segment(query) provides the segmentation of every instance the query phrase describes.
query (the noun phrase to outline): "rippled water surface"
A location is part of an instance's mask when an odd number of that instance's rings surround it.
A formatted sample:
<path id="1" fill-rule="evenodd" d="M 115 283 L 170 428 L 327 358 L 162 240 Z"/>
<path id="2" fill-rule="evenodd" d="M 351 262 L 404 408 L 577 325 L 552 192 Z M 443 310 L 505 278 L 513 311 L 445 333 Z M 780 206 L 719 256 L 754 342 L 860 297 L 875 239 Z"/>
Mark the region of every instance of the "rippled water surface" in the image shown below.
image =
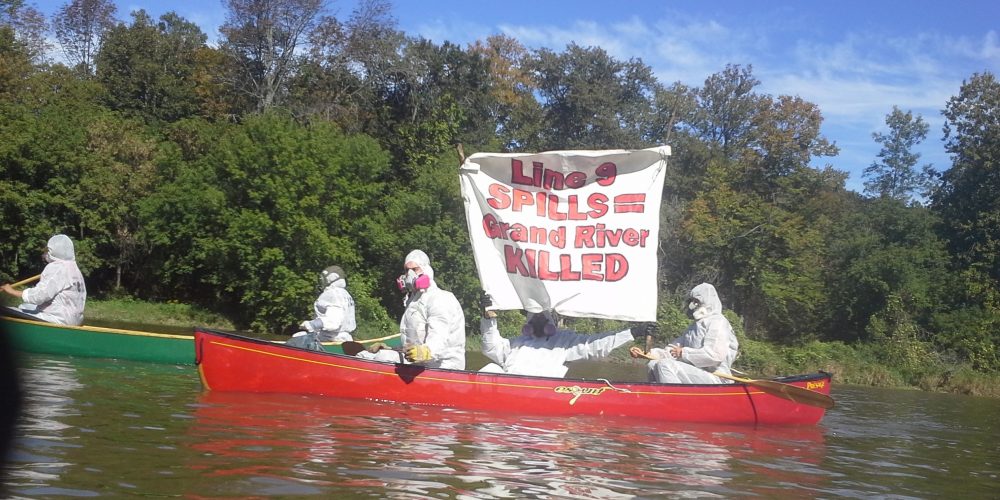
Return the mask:
<path id="1" fill-rule="evenodd" d="M 193 498 L 340 497 L 405 498 L 647 498 L 654 497 L 871 498 L 996 498 L 1000 489 L 1000 402 L 990 399 L 833 385 L 837 405 L 818 426 L 791 428 L 697 426 L 605 418 L 558 418 L 491 414 L 426 407 L 294 396 L 203 393 L 195 368 L 30 355 L 21 361 L 28 394 L 5 482 L 7 496 L 26 498 L 173 496 Z"/>

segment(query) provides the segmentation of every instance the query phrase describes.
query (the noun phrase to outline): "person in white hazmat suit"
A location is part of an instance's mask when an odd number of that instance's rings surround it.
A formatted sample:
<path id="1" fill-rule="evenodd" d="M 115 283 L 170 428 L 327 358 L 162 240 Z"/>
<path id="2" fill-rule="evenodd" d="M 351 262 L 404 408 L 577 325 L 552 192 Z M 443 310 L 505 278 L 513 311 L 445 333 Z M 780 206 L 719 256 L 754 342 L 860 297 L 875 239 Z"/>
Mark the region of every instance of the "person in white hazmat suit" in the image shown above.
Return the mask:
<path id="1" fill-rule="evenodd" d="M 530 312 L 519 337 L 511 339 L 503 338 L 498 330 L 496 316 L 492 308 L 492 298 L 484 292 L 481 302 L 483 317 L 481 321 L 482 353 L 493 362 L 483 367 L 480 372 L 517 374 L 560 378 L 564 377 L 568 369 L 567 362 L 604 357 L 616 348 L 635 340 L 634 335 L 644 335 L 655 330 L 655 323 L 647 323 L 629 329 L 598 334 L 580 334 L 572 331 L 559 329 L 553 311 Z"/>
<path id="2" fill-rule="evenodd" d="M 28 314 L 47 322 L 73 326 L 82 325 L 87 293 L 84 279 L 76 263 L 73 241 L 66 235 L 58 234 L 51 237 L 47 243 L 47 249 L 43 257 L 47 264 L 43 270 L 36 286 L 22 290 L 16 290 L 9 284 L 3 285 L 2 290 L 10 295 L 21 298 L 22 303 L 18 308 Z"/>
<path id="3" fill-rule="evenodd" d="M 738 355 L 738 341 L 730 323 L 722 314 L 722 305 L 716 290 L 711 284 L 703 283 L 693 287 L 686 300 L 686 312 L 694 321 L 682 335 L 671 342 L 664 349 L 654 348 L 644 355 L 639 347 L 630 348 L 631 357 L 646 357 L 653 358 L 647 365 L 650 382 L 668 383 L 711 384 L 729 383 L 727 381 L 712 374 L 716 372 L 731 375 L 731 366 Z"/>
<path id="4" fill-rule="evenodd" d="M 321 278 L 325 288 L 314 302 L 315 319 L 304 321 L 299 325 L 302 330 L 292 337 L 315 333 L 320 342 L 340 341 L 353 341 L 352 333 L 356 329 L 355 302 L 346 288 L 346 274 L 340 266 L 333 265 L 328 267 L 321 272 Z"/>
<path id="5" fill-rule="evenodd" d="M 441 289 L 434 280 L 434 271 L 425 252 L 413 249 L 404 259 L 404 274 L 397 278 L 397 286 L 406 293 L 404 301 L 406 307 L 400 322 L 400 333 L 402 337 L 404 362 L 421 364 L 428 367 L 464 370 L 466 341 L 464 312 L 459 302 L 451 292 Z M 357 353 L 359 357 L 384 361 L 400 362 L 399 354 L 378 343 L 368 350 Z"/>

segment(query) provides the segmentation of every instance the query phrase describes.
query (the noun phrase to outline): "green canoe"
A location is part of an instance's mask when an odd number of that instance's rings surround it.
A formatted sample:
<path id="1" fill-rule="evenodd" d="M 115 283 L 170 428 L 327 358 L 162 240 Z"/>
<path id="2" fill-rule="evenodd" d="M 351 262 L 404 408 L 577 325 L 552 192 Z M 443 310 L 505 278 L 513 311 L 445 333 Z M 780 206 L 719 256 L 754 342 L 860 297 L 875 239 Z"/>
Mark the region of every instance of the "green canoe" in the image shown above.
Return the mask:
<path id="1" fill-rule="evenodd" d="M 193 329 L 191 335 L 161 333 L 90 326 L 67 326 L 40 321 L 9 307 L 2 307 L 0 311 L 0 330 L 7 335 L 14 350 L 22 352 L 103 358 L 109 358 L 156 363 L 194 365 L 195 359 Z M 379 339 L 359 340 L 363 343 L 384 342 L 399 345 L 399 334 Z M 336 353 L 344 353 L 339 343 L 323 343 L 326 351 Z"/>

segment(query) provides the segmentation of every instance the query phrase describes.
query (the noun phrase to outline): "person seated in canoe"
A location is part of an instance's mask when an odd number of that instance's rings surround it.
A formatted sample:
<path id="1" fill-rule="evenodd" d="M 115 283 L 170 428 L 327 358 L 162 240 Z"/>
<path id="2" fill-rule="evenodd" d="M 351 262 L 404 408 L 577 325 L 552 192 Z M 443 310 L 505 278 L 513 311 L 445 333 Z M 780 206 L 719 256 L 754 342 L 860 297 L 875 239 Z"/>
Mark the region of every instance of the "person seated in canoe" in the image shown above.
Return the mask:
<path id="1" fill-rule="evenodd" d="M 616 348 L 635 340 L 635 335 L 652 334 L 657 328 L 655 323 L 644 323 L 629 329 L 598 334 L 582 334 L 557 328 L 556 314 L 551 311 L 527 312 L 527 321 L 522 328 L 520 336 L 512 339 L 503 338 L 498 330 L 496 315 L 492 308 L 492 298 L 484 291 L 481 300 L 483 316 L 481 320 L 482 346 L 483 354 L 493 362 L 483 367 L 479 372 L 518 374 L 562 378 L 568 370 L 567 362 L 604 357 Z"/>
<path id="2" fill-rule="evenodd" d="M 397 278 L 397 285 L 405 294 L 404 303 L 406 307 L 400 322 L 400 332 L 403 342 L 403 361 L 409 363 L 417 363 L 428 367 L 465 370 L 465 319 L 463 310 L 457 299 L 451 292 L 441 289 L 434 280 L 434 272 L 427 254 L 421 250 L 413 250 L 404 259 L 404 274 Z M 359 352 L 356 356 L 383 361 L 399 362 L 399 355 L 382 344 L 376 344 L 366 351 Z"/>
<path id="3" fill-rule="evenodd" d="M 353 340 L 352 333 L 356 328 L 355 305 L 353 298 L 346 288 L 346 274 L 340 266 L 334 265 L 326 268 L 319 274 L 324 289 L 314 302 L 315 319 L 303 321 L 300 325 L 301 331 L 294 334 L 293 338 L 315 333 L 319 342 L 341 342 Z"/>
<path id="4" fill-rule="evenodd" d="M 703 283 L 694 287 L 690 292 L 685 302 L 686 315 L 695 320 L 684 333 L 672 341 L 663 349 L 655 348 L 645 354 L 640 347 L 632 347 L 629 354 L 634 358 L 644 357 L 651 360 L 647 363 L 649 381 L 663 383 L 718 384 L 730 382 L 712 374 L 716 372 L 731 376 L 731 366 L 737 357 L 739 344 L 731 325 L 722 313 L 722 305 L 714 285 Z"/>
<path id="5" fill-rule="evenodd" d="M 43 258 L 47 263 L 40 276 L 38 283 L 33 287 L 22 290 L 16 290 L 9 284 L 4 284 L 1 290 L 21 300 L 20 310 L 43 321 L 65 325 L 78 326 L 82 324 L 86 300 L 86 288 L 84 278 L 76 263 L 74 245 L 71 239 L 62 233 L 49 238 Z"/>

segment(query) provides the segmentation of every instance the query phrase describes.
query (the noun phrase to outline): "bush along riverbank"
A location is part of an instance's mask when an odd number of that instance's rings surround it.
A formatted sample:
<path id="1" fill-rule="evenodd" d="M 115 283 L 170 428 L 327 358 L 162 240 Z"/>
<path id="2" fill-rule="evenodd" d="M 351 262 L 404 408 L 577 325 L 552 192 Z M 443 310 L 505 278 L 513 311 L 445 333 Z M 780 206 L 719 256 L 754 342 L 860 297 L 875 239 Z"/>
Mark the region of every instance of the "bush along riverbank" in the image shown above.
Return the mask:
<path id="1" fill-rule="evenodd" d="M 759 341 L 743 340 L 741 347 L 742 353 L 736 364 L 737 368 L 754 377 L 765 377 L 783 374 L 801 373 L 822 370 L 834 374 L 834 383 L 897 388 L 911 388 L 932 391 L 957 393 L 995 398 L 1000 397 L 1000 375 L 981 372 L 964 363 L 950 363 L 935 353 L 928 352 L 926 346 L 875 341 L 856 345 L 849 345 L 839 342 L 811 342 L 801 346 L 778 346 Z"/>
<path id="2" fill-rule="evenodd" d="M 850 345 L 842 342 L 810 342 L 802 345 L 786 346 L 747 338 L 736 319 L 731 317 L 741 344 L 740 356 L 734 366 L 751 378 L 764 378 L 781 375 L 826 371 L 834 374 L 834 383 L 893 388 L 908 388 L 1000 398 L 1000 375 L 977 371 L 968 364 L 950 361 L 930 348 L 929 344 L 910 338 L 884 337 L 870 342 Z M 99 300 L 89 299 L 86 314 L 88 322 L 115 323 L 155 326 L 201 326 L 233 331 L 233 324 L 223 316 L 188 305 L 175 303 L 157 303 L 128 299 Z M 583 332 L 607 331 L 629 327 L 618 322 L 605 321 L 571 320 L 573 328 Z M 653 341 L 656 346 L 663 346 L 670 336 L 663 331 L 682 331 L 683 318 L 660 321 L 661 334 Z M 516 324 L 517 328 L 501 328 L 501 332 L 519 333 L 523 315 L 515 312 L 505 312 L 500 315 L 503 327 Z M 632 362 L 625 348 L 618 348 L 608 359 L 612 362 Z M 473 352 L 481 349 L 478 330 L 468 336 L 467 348 Z M 385 332 L 363 332 L 358 338 L 372 338 Z M 266 338 L 270 335 L 247 332 L 251 336 Z M 636 339 L 641 345 L 645 339 Z"/>

